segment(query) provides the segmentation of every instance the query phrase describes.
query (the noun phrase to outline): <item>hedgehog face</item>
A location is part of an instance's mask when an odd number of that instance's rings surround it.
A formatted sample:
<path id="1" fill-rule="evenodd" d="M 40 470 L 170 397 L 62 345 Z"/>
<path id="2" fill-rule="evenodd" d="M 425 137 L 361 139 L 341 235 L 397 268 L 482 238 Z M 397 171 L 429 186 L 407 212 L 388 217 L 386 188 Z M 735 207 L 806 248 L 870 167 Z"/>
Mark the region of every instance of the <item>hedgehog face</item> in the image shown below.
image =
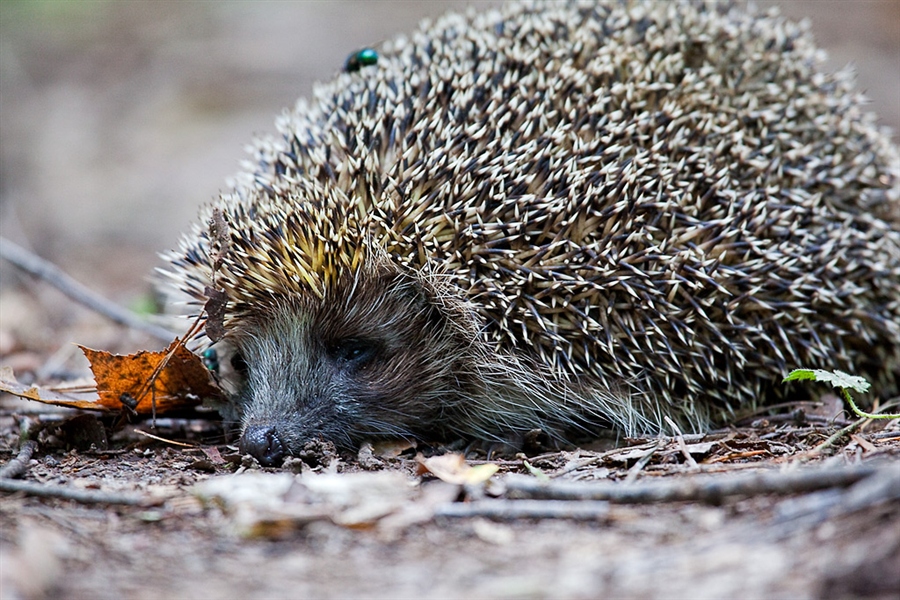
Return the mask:
<path id="1" fill-rule="evenodd" d="M 417 284 L 408 277 L 383 274 L 352 279 L 332 288 L 323 299 L 297 298 L 236 324 L 230 342 L 235 352 L 232 359 L 236 379 L 233 383 L 242 406 L 244 430 L 240 449 L 255 456 L 264 465 L 277 464 L 312 438 L 324 438 L 346 447 L 372 436 L 410 437 L 419 434 L 426 424 L 435 422 L 435 415 L 422 414 L 425 407 L 442 405 L 435 398 L 453 395 L 451 371 L 442 357 L 450 340 L 442 333 L 444 320 Z"/>

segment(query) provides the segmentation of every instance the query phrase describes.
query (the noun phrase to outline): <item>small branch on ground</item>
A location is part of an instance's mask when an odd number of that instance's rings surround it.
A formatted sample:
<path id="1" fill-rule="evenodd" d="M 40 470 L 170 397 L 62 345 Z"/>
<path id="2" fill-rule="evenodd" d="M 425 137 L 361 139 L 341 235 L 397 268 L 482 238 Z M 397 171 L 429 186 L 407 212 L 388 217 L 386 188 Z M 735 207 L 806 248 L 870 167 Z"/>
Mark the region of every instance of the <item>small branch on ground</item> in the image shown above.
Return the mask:
<path id="1" fill-rule="evenodd" d="M 77 489 L 65 486 L 48 485 L 32 482 L 7 479 L 0 479 L 0 491 L 7 492 L 22 492 L 32 496 L 65 499 L 87 504 L 106 504 L 144 506 L 151 506 L 165 502 L 166 498 L 155 498 L 130 494 L 121 494 L 89 490 Z"/>
<path id="2" fill-rule="evenodd" d="M 838 430 L 823 442 L 806 453 L 807 457 L 810 458 L 817 456 L 834 447 L 845 438 L 849 438 L 849 435 L 853 433 L 858 429 L 866 422 L 866 418 L 862 418 Z"/>
<path id="3" fill-rule="evenodd" d="M 895 430 L 893 431 L 885 431 L 874 433 L 867 434 L 867 438 L 875 440 L 891 440 L 900 438 L 900 430 Z"/>
<path id="4" fill-rule="evenodd" d="M 795 527 L 804 528 L 833 518 L 838 514 L 844 514 L 866 509 L 884 503 L 896 503 L 900 498 L 900 470 L 889 468 L 880 468 L 876 472 L 842 491 L 832 490 L 825 490 L 785 500 L 778 504 L 775 511 L 778 521 L 783 525 L 794 521 Z"/>
<path id="5" fill-rule="evenodd" d="M 197 445 L 194 444 L 184 443 L 158 436 L 152 434 L 139 429 L 134 429 L 134 433 L 144 436 L 148 438 L 168 444 L 181 447 L 190 448 L 197 448 Z"/>
<path id="6" fill-rule="evenodd" d="M 0 479 L 13 479 L 23 474 L 27 471 L 29 462 L 34 452 L 38 446 L 38 442 L 34 440 L 27 440 L 22 443 L 19 451 L 16 457 L 10 461 L 0 469 Z"/>
<path id="7" fill-rule="evenodd" d="M 132 329 L 140 331 L 160 340 L 170 342 L 176 335 L 162 327 L 149 322 L 91 290 L 65 273 L 54 264 L 38 256 L 5 238 L 0 237 L 0 256 L 24 271 L 50 284 L 75 301 L 119 324 Z"/>
<path id="8" fill-rule="evenodd" d="M 595 520 L 607 518 L 609 511 L 609 503 L 604 501 L 521 500 L 479 500 L 466 503 L 451 503 L 438 507 L 435 512 L 435 517 L 483 517 L 501 520 L 514 520 L 526 518 L 552 518 L 582 520 Z"/>
<path id="9" fill-rule="evenodd" d="M 696 461 L 690 453 L 688 449 L 682 433 L 677 425 L 670 417 L 666 416 L 665 419 L 668 425 L 672 428 L 675 433 L 677 444 L 689 467 L 693 470 L 699 470 L 699 467 Z"/>
<path id="10" fill-rule="evenodd" d="M 794 494 L 835 487 L 846 487 L 878 471 L 875 467 L 857 466 L 850 468 L 818 469 L 806 469 L 793 472 L 768 472 L 743 474 L 726 477 L 705 477 L 697 476 L 684 479 L 658 480 L 627 484 L 608 482 L 570 482 L 554 480 L 549 482 L 542 482 L 526 476 L 510 476 L 504 481 L 508 494 L 523 498 L 565 500 L 606 500 L 617 503 L 652 503 L 686 501 L 697 501 L 716 504 L 728 496 L 755 496 L 767 494 Z"/>
<path id="11" fill-rule="evenodd" d="M 635 482 L 639 474 L 650 461 L 657 451 L 661 449 L 665 446 L 665 440 L 661 439 L 630 468 L 626 477 L 626 482 Z"/>
<path id="12" fill-rule="evenodd" d="M 72 500 L 82 503 L 90 503 L 136 505 L 142 506 L 156 504 L 158 500 L 142 496 L 118 494 L 86 490 L 75 489 L 70 487 L 49 485 L 25 481 L 20 481 L 13 479 L 27 472 L 28 464 L 39 443 L 33 439 L 24 441 L 16 457 L 0 468 L 0 491 L 7 492 L 23 492 L 29 495 L 43 497 L 51 497 Z"/>

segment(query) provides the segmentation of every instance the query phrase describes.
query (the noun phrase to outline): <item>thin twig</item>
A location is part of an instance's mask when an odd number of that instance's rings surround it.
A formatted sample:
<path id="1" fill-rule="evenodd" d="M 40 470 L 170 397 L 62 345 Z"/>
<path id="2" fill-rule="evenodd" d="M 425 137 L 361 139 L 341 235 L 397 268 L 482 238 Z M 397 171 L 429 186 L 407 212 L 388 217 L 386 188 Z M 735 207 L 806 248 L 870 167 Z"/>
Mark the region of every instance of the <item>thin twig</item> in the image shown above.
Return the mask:
<path id="1" fill-rule="evenodd" d="M 868 438 L 876 440 L 891 440 L 900 438 L 900 430 L 896 430 L 892 431 L 883 431 L 875 433 L 871 433 L 867 434 Z"/>
<path id="2" fill-rule="evenodd" d="M 609 503 L 602 501 L 567 501 L 545 500 L 480 500 L 466 503 L 449 503 L 436 508 L 435 517 L 484 517 L 502 520 L 515 520 L 525 518 L 560 518 L 582 520 L 592 520 L 605 519 L 609 513 Z"/>
<path id="3" fill-rule="evenodd" d="M 32 496 L 57 498 L 75 501 L 80 503 L 97 504 L 106 504 L 150 506 L 164 502 L 166 498 L 158 497 L 141 496 L 130 494 L 120 494 L 90 490 L 76 489 L 71 487 L 42 484 L 28 481 L 22 481 L 7 479 L 0 479 L 0 491 L 9 492 L 22 492 Z"/>
<path id="4" fill-rule="evenodd" d="M 32 496 L 61 498 L 84 503 L 91 503 L 137 505 L 152 505 L 165 500 L 133 495 L 119 494 L 77 489 L 65 486 L 57 486 L 12 479 L 24 473 L 27 469 L 28 464 L 39 443 L 33 439 L 27 439 L 22 443 L 18 455 L 0 469 L 0 491 L 9 492 L 22 492 Z M 23 428 L 23 437 L 37 434 L 29 428 Z"/>
<path id="5" fill-rule="evenodd" d="M 139 429 L 134 429 L 134 433 L 165 443 L 181 447 L 190 448 L 197 448 L 196 444 L 191 444 L 179 442 L 158 436 L 152 434 Z"/>
<path id="6" fill-rule="evenodd" d="M 803 527 L 807 532 L 811 526 L 833 518 L 840 514 L 847 514 L 881 504 L 896 504 L 900 497 L 900 472 L 895 468 L 879 468 L 876 473 L 841 491 L 835 490 L 822 491 L 784 500 L 774 508 L 779 531 L 787 533 Z M 793 527 L 786 527 L 789 522 L 794 522 Z"/>
<path id="7" fill-rule="evenodd" d="M 172 344 L 167 353 L 135 394 L 134 397 L 135 406 L 145 397 L 148 392 L 151 393 L 151 415 L 152 421 L 155 426 L 156 420 L 156 403 L 155 394 L 156 388 L 155 383 L 160 374 L 169 363 L 180 347 L 184 346 L 187 340 L 192 339 L 202 326 L 202 315 L 195 320 L 186 334 L 178 339 L 178 344 Z"/>
<path id="8" fill-rule="evenodd" d="M 38 442 L 34 440 L 25 440 L 22 444 L 16 457 L 10 461 L 0 469 L 0 479 L 12 479 L 18 477 L 27 471 L 28 463 L 38 446 Z"/>
<path id="9" fill-rule="evenodd" d="M 657 451 L 664 447 L 665 441 L 660 439 L 656 444 L 633 465 L 628 471 L 626 478 L 626 482 L 635 482 L 639 474 L 650 461 Z"/>
<path id="10" fill-rule="evenodd" d="M 824 451 L 833 447 L 845 437 L 856 431 L 866 422 L 866 418 L 862 418 L 838 430 L 823 442 L 806 453 L 807 457 L 812 457 L 822 454 Z"/>
<path id="11" fill-rule="evenodd" d="M 876 467 L 857 467 L 850 468 L 824 469 L 806 469 L 793 472 L 771 472 L 749 473 L 726 477 L 700 476 L 680 479 L 646 481 L 630 484 L 607 482 L 571 482 L 559 481 L 541 482 L 531 477 L 510 475 L 505 481 L 507 493 L 513 496 L 540 499 L 573 500 L 606 500 L 619 503 L 646 503 L 688 501 L 718 503 L 726 496 L 754 496 L 766 494 L 793 494 L 834 487 L 844 487 L 862 479 L 877 471 Z"/>
<path id="12" fill-rule="evenodd" d="M 48 283 L 75 301 L 106 317 L 116 323 L 145 333 L 163 341 L 171 341 L 175 335 L 164 328 L 144 320 L 130 311 L 114 303 L 91 290 L 65 273 L 55 265 L 5 238 L 0 237 L 0 256 L 24 271 Z"/>
<path id="13" fill-rule="evenodd" d="M 659 441 L 654 439 L 654 441 L 631 446 L 627 446 L 619 447 L 572 461 L 561 469 L 547 475 L 552 479 L 558 478 L 569 473 L 583 468 L 602 463 L 608 458 L 616 455 L 643 449 L 655 448 Z M 544 455 L 546 457 L 552 457 L 557 453 Z M 531 461 L 537 462 L 537 457 Z"/>
<path id="14" fill-rule="evenodd" d="M 698 470 L 699 468 L 697 462 L 690 453 L 688 449 L 682 433 L 680 429 L 674 421 L 669 417 L 665 415 L 665 419 L 668 425 L 672 428 L 675 433 L 677 444 L 689 467 L 693 470 Z"/>

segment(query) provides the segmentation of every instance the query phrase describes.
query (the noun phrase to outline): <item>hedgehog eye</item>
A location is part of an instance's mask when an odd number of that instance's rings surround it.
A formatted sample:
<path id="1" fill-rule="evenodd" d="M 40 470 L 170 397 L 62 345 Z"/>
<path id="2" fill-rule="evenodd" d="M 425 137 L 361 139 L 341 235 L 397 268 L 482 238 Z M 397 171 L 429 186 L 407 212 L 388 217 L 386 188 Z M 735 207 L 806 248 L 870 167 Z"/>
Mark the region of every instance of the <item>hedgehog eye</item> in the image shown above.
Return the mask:
<path id="1" fill-rule="evenodd" d="M 352 339 L 347 339 L 337 344 L 331 349 L 330 353 L 334 359 L 340 362 L 356 366 L 361 366 L 371 360 L 376 355 L 377 349 L 376 345 L 366 340 Z"/>
<path id="2" fill-rule="evenodd" d="M 230 362 L 232 367 L 234 371 L 242 375 L 246 375 L 249 369 L 249 367 L 246 361 L 241 353 L 237 352 L 231 357 Z"/>

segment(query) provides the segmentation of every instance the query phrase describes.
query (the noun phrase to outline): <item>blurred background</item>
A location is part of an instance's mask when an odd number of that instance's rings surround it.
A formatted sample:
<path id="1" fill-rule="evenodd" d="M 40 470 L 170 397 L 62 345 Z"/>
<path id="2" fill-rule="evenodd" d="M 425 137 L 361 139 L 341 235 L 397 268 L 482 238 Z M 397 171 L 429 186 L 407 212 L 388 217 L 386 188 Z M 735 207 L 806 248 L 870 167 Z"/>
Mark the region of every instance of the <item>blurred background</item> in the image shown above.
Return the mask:
<path id="1" fill-rule="evenodd" d="M 244 157 L 244 147 L 255 134 L 272 132 L 274 117 L 310 91 L 314 81 L 331 78 L 352 50 L 413 29 L 422 18 L 434 18 L 448 9 L 478 2 L 331 1 L 327 2 L 73 1 L 53 2 L 1 0 L 0 5 L 0 233 L 52 261 L 84 283 L 122 304 L 135 306 L 148 297 L 150 273 L 159 263 L 156 252 L 172 247 L 193 221 L 199 205 L 214 198 Z M 763 9 L 777 4 L 792 19 L 808 18 L 819 45 L 829 52 L 829 69 L 855 64 L 860 89 L 865 90 L 882 124 L 900 132 L 900 0 L 787 0 L 755 3 Z M 123 330 L 96 330 L 97 319 L 54 292 L 0 263 L 0 357 L 28 348 L 52 350 L 71 341 L 129 347 L 143 342 Z"/>

